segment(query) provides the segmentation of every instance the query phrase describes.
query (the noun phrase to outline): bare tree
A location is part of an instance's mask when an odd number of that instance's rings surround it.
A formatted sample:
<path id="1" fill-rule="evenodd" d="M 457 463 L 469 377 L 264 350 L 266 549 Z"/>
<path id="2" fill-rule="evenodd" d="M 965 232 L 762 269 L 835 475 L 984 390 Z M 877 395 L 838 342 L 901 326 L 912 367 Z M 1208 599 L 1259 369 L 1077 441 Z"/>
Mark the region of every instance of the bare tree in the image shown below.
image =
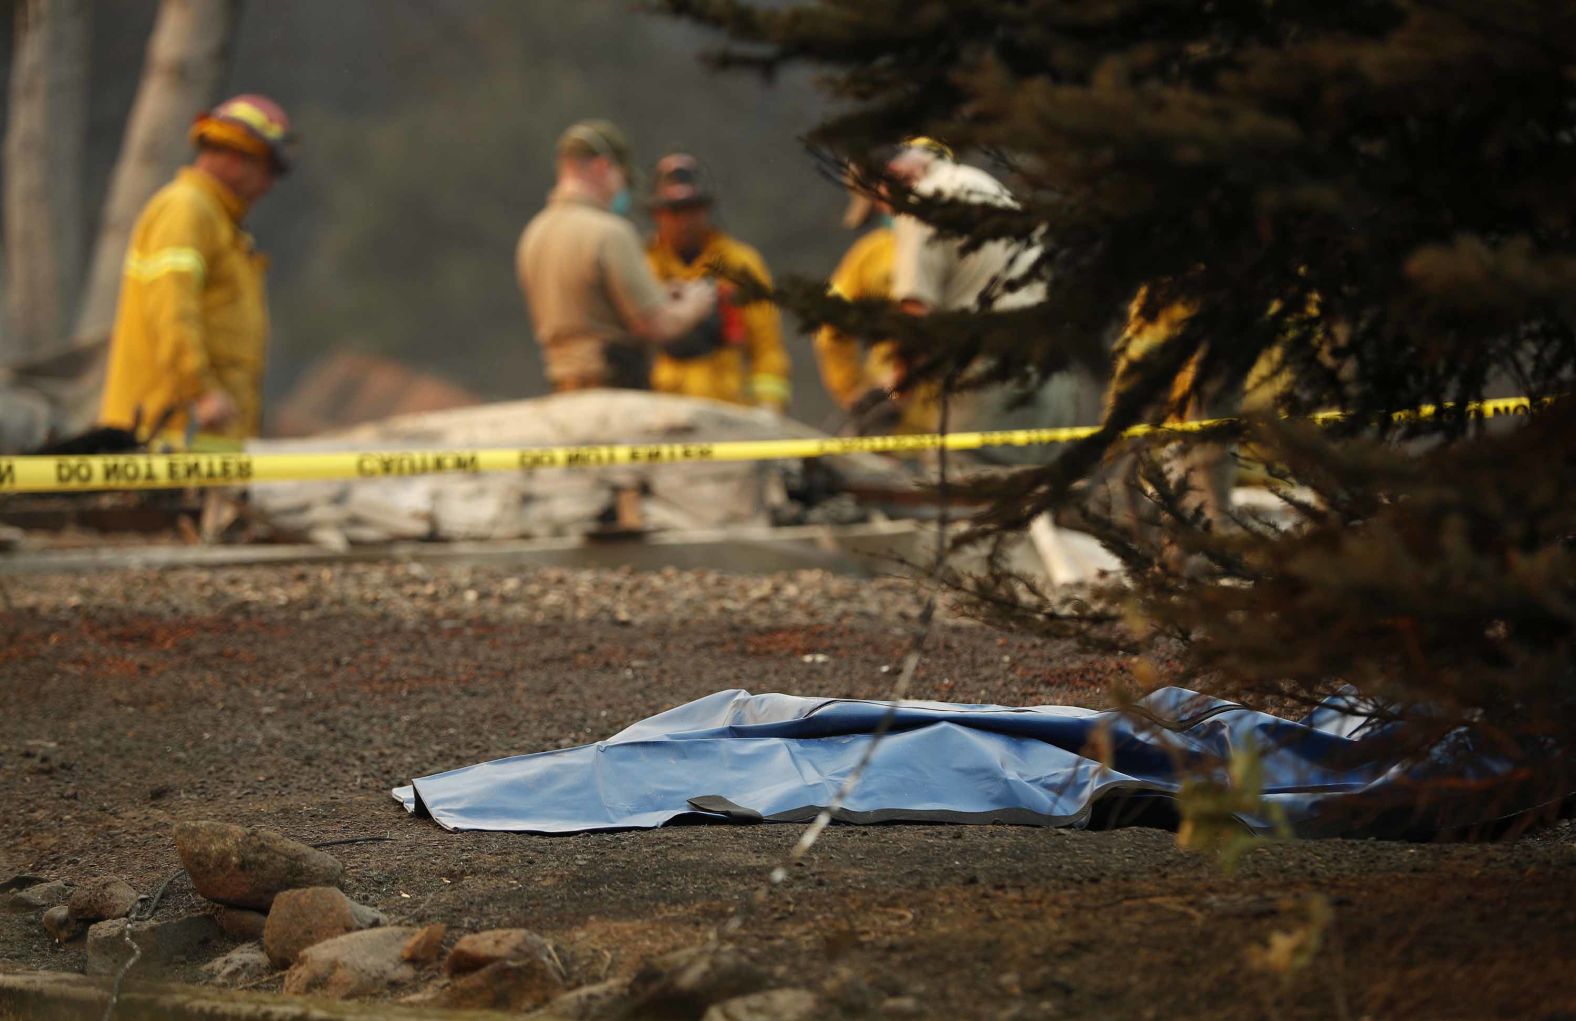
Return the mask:
<path id="1" fill-rule="evenodd" d="M 19 364 L 50 356 L 60 349 L 70 330 L 82 271 L 84 227 L 79 188 L 83 168 L 87 109 L 88 38 L 90 18 L 89 0 L 22 0 L 15 5 L 16 32 L 5 143 L 4 204 L 7 287 L 7 348 L 0 356 L 0 363 Z"/>
<path id="2" fill-rule="evenodd" d="M 96 345 L 105 342 L 112 324 L 122 262 L 133 225 L 142 206 L 169 177 L 187 153 L 187 130 L 193 114 L 215 102 L 228 66 L 241 0 L 163 0 L 150 41 L 142 79 L 129 117 L 121 151 L 110 182 L 93 251 L 93 260 L 74 333 L 78 345 Z"/>

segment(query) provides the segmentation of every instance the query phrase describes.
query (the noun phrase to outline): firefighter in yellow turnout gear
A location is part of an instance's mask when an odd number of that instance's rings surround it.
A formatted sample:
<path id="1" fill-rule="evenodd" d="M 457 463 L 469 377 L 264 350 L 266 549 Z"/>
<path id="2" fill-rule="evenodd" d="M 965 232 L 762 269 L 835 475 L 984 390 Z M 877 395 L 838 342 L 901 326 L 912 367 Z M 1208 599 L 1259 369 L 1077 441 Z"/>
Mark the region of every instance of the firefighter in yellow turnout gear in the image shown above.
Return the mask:
<path id="1" fill-rule="evenodd" d="M 890 340 L 869 341 L 826 324 L 815 333 L 813 345 L 823 386 L 844 411 L 858 413 L 860 431 L 911 434 L 933 433 L 940 425 L 934 385 L 926 384 L 892 398 L 885 417 L 879 413 L 880 403 L 872 405 L 872 395 L 891 390 L 904 376 L 894 345 Z M 832 294 L 851 301 L 891 299 L 896 239 L 890 226 L 884 221 L 858 238 L 845 254 L 828 282 Z M 884 205 L 854 191 L 843 225 L 857 229 L 876 215 L 887 218 Z"/>
<path id="2" fill-rule="evenodd" d="M 769 286 L 772 279 L 758 251 L 714 228 L 709 214 L 715 198 L 697 161 L 690 155 L 676 152 L 657 164 L 652 196 L 652 213 L 657 229 L 647 248 L 648 261 L 658 280 L 668 285 L 712 277 L 719 283 L 718 309 L 686 337 L 669 343 L 656 355 L 650 381 L 654 391 L 714 399 L 784 411 L 790 399 L 789 361 L 782 342 L 779 312 L 769 301 L 741 304 L 727 278 L 731 275 L 750 276 Z"/>
<path id="3" fill-rule="evenodd" d="M 247 212 L 288 168 L 289 121 L 278 105 L 262 96 L 239 96 L 198 117 L 190 132 L 198 157 L 147 203 L 134 228 L 125 261 L 99 418 L 104 425 L 146 430 L 158 424 L 177 431 L 190 425 L 208 434 L 238 439 L 257 435 L 261 422 L 261 387 L 269 325 L 265 292 L 265 260 L 241 224 Z"/>
<path id="4" fill-rule="evenodd" d="M 1169 396 L 1168 423 L 1233 414 L 1242 411 L 1260 414 L 1272 413 L 1280 396 L 1293 382 L 1284 364 L 1285 353 L 1279 344 L 1261 352 L 1242 384 L 1240 392 L 1226 398 L 1224 407 L 1215 407 L 1195 392 L 1194 382 L 1201 354 L 1195 354 L 1174 378 Z M 1106 396 L 1107 410 L 1117 393 L 1126 387 L 1142 361 L 1161 345 L 1173 338 L 1196 310 L 1188 302 L 1174 302 L 1147 312 L 1148 288 L 1144 286 L 1130 303 L 1124 328 L 1113 349 L 1114 372 Z M 1311 320 L 1319 320 L 1321 303 L 1315 294 L 1307 303 L 1303 315 Z M 1278 315 L 1282 307 L 1278 298 L 1269 309 L 1268 315 Z"/>
<path id="5" fill-rule="evenodd" d="M 1229 417 L 1244 413 L 1273 414 L 1278 400 L 1295 383 L 1285 365 L 1285 352 L 1280 343 L 1261 352 L 1245 378 L 1233 386 L 1211 387 L 1201 392 L 1195 378 L 1203 352 L 1195 353 L 1176 375 L 1167 398 L 1166 423 L 1173 424 L 1193 420 Z M 1195 441 L 1171 456 L 1175 471 L 1189 483 L 1180 503 L 1188 510 L 1200 510 L 1217 528 L 1228 527 L 1233 484 L 1240 481 L 1260 484 L 1265 480 L 1261 472 L 1239 467 L 1227 445 Z M 1125 326 L 1113 349 L 1113 372 L 1106 396 L 1107 412 L 1118 394 L 1130 385 L 1144 360 L 1177 335 L 1197 308 L 1187 301 L 1174 301 L 1151 310 L 1149 287 L 1142 287 L 1129 305 Z M 1309 299 L 1301 315 L 1317 323 L 1322 306 L 1316 294 Z M 1241 447 L 1245 466 L 1262 461 L 1262 454 L 1250 445 Z M 1271 316 L 1281 313 L 1282 306 L 1278 298 L 1266 312 Z M 1130 514 L 1140 503 L 1132 495 L 1125 498 Z"/>

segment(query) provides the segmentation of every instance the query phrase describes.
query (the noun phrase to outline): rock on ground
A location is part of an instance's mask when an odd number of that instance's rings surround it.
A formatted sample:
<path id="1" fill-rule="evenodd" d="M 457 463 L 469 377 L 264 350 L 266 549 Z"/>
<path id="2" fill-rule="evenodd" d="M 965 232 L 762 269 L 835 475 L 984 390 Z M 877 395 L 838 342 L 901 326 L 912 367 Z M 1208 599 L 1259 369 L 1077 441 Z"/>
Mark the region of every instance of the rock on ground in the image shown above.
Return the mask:
<path id="1" fill-rule="evenodd" d="M 401 953 L 402 959 L 419 967 L 430 964 L 437 959 L 449 928 L 443 923 L 434 923 L 423 928 L 407 942 Z"/>
<path id="2" fill-rule="evenodd" d="M 376 995 L 415 978 L 415 969 L 401 957 L 404 946 L 419 930 L 412 927 L 381 927 L 345 934 L 309 947 L 302 952 L 285 976 L 284 991 L 293 994 L 310 994 L 341 998 Z"/>
<path id="3" fill-rule="evenodd" d="M 505 961 L 539 959 L 561 968 L 559 955 L 550 942 L 537 934 L 525 929 L 499 929 L 470 934 L 461 938 L 450 952 L 445 965 L 446 972 L 451 975 L 461 975 Z"/>
<path id="4" fill-rule="evenodd" d="M 250 942 L 260 942 L 263 936 L 267 918 L 267 913 L 241 908 L 218 906 L 213 914 L 216 922 L 227 935 Z"/>
<path id="5" fill-rule="evenodd" d="M 82 934 L 87 929 L 87 923 L 72 916 L 70 910 L 64 905 L 56 905 L 44 913 L 41 920 L 43 926 L 57 942 L 67 942 Z"/>
<path id="6" fill-rule="evenodd" d="M 506 1010 L 523 1010 L 542 1005 L 563 992 L 564 985 L 560 972 L 546 959 L 538 957 L 498 961 L 454 978 L 436 999 L 440 1005 L 456 1008 Z"/>
<path id="7" fill-rule="evenodd" d="M 602 1018 L 619 1015 L 617 1008 L 625 1001 L 628 985 L 624 980 L 611 979 L 602 982 L 574 989 L 555 998 L 542 1009 L 543 1016 L 564 1021 L 597 1021 Z"/>
<path id="8" fill-rule="evenodd" d="M 44 882 L 13 890 L 5 901 L 7 912 L 26 913 L 44 910 L 66 903 L 71 895 L 71 887 L 66 883 L 59 880 Z"/>
<path id="9" fill-rule="evenodd" d="M 90 922 L 121 918 L 129 915 L 136 905 L 139 897 L 135 889 L 118 877 L 102 876 L 86 881 L 72 892 L 67 904 L 71 916 L 79 921 Z"/>
<path id="10" fill-rule="evenodd" d="M 229 986 L 242 985 L 269 974 L 273 969 L 261 945 L 257 943 L 247 943 L 233 949 L 226 954 L 203 965 L 202 970 L 214 984 Z"/>
<path id="11" fill-rule="evenodd" d="M 86 973 L 90 975 L 112 974 L 118 970 L 122 962 L 130 956 L 132 951 L 126 944 L 125 935 L 128 923 L 124 918 L 97 923 L 90 927 L 87 934 L 87 950 Z"/>
<path id="12" fill-rule="evenodd" d="M 321 886 L 338 886 L 344 874 L 341 862 L 324 852 L 292 840 L 273 830 L 208 821 L 181 823 L 174 828 L 177 851 L 199 894 L 212 901 L 231 906 L 267 910 L 277 895 L 285 890 Z"/>
<path id="13" fill-rule="evenodd" d="M 126 941 L 129 926 L 130 938 L 142 952 L 132 973 L 138 975 L 151 975 L 169 967 L 188 963 L 204 956 L 225 940 L 223 934 L 211 915 L 201 914 L 157 922 L 131 922 L 126 919 L 106 920 L 93 925 L 88 929 L 86 973 L 92 975 L 115 974 L 131 953 Z"/>
<path id="14" fill-rule="evenodd" d="M 883 1001 L 880 1006 L 880 1015 L 890 1017 L 914 1017 L 922 1014 L 923 1010 L 919 1000 L 912 996 L 894 996 Z"/>
<path id="15" fill-rule="evenodd" d="M 282 892 L 275 899 L 264 926 L 263 944 L 270 961 L 278 968 L 288 968 L 296 959 L 300 952 L 310 946 L 338 936 L 383 924 L 386 920 L 379 911 L 353 902 L 334 886 L 319 886 Z"/>
<path id="16" fill-rule="evenodd" d="M 789 988 L 766 991 L 730 999 L 714 1005 L 704 1015 L 701 1021 L 812 1021 L 820 1015 L 820 1005 L 815 994 L 805 989 Z"/>
<path id="17" fill-rule="evenodd" d="M 767 973 L 730 947 L 704 946 L 679 951 L 654 959 L 639 970 L 630 983 L 631 1016 L 676 1016 L 699 1017 L 712 1005 L 761 991 L 768 985 Z"/>

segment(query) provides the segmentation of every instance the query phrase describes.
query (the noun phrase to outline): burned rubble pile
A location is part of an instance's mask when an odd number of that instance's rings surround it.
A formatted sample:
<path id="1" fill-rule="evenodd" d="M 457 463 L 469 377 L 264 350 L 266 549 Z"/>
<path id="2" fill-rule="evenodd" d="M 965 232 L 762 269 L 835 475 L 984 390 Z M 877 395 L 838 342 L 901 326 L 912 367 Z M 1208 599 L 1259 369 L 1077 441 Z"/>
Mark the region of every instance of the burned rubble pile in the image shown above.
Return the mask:
<path id="1" fill-rule="evenodd" d="M 239 990 L 279 985 L 285 993 L 323 998 L 392 1000 L 426 1007 L 531 1011 L 545 1018 L 599 1019 L 632 1016 L 692 1017 L 712 1021 L 746 1018 L 787 1021 L 817 1017 L 821 1007 L 816 993 L 781 984 L 772 972 L 725 945 L 689 947 L 649 960 L 627 978 L 611 978 L 612 956 L 589 947 L 565 945 L 521 927 L 464 933 L 416 918 L 392 920 L 381 911 L 353 902 L 342 890 L 346 867 L 325 849 L 302 844 L 270 829 L 199 820 L 175 825 L 172 842 L 184 868 L 155 892 L 141 893 L 116 876 L 99 876 L 75 881 L 22 874 L 0 882 L 0 907 L 12 914 L 32 913 L 57 943 L 85 942 L 87 975 L 165 978 L 181 967 L 199 963 L 204 983 Z M 185 879 L 205 901 L 207 910 L 179 917 L 160 917 L 159 900 L 168 884 Z"/>
<path id="2" fill-rule="evenodd" d="M 678 444 L 824 437 L 822 433 L 773 412 L 712 401 L 639 391 L 599 390 L 402 416 L 305 439 L 253 441 L 247 449 L 257 454 L 339 450 L 363 451 L 378 472 L 399 475 L 342 482 L 273 483 L 251 488 L 253 514 L 279 535 L 336 547 L 404 540 L 490 540 L 580 535 L 613 524 L 619 493 L 638 494 L 638 528 L 654 531 L 859 520 L 869 515 L 848 497 L 849 490 L 901 491 L 913 488 L 914 475 L 892 459 L 863 454 L 820 459 L 807 481 L 798 462 L 704 462 L 609 466 L 599 463 L 595 447 L 612 444 Z M 433 467 L 422 453 L 483 448 L 566 447 L 587 447 L 576 469 L 487 474 L 450 473 L 417 475 Z"/>

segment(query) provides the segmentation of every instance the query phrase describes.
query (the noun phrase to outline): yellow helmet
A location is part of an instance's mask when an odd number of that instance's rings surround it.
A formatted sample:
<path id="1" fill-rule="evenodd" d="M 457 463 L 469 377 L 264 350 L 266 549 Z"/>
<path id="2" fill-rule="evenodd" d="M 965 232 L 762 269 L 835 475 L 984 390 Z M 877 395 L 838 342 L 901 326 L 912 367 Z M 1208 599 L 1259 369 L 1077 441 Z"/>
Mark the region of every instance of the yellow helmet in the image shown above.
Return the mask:
<path id="1" fill-rule="evenodd" d="M 282 107 L 268 97 L 255 94 L 244 94 L 227 100 L 196 118 L 189 133 L 192 144 L 225 148 L 269 159 L 278 173 L 287 173 L 290 166 L 290 148 L 294 140 L 289 119 Z"/>
<path id="2" fill-rule="evenodd" d="M 900 148 L 919 150 L 952 161 L 956 158 L 952 148 L 939 140 L 926 136 L 911 136 L 903 141 Z"/>

